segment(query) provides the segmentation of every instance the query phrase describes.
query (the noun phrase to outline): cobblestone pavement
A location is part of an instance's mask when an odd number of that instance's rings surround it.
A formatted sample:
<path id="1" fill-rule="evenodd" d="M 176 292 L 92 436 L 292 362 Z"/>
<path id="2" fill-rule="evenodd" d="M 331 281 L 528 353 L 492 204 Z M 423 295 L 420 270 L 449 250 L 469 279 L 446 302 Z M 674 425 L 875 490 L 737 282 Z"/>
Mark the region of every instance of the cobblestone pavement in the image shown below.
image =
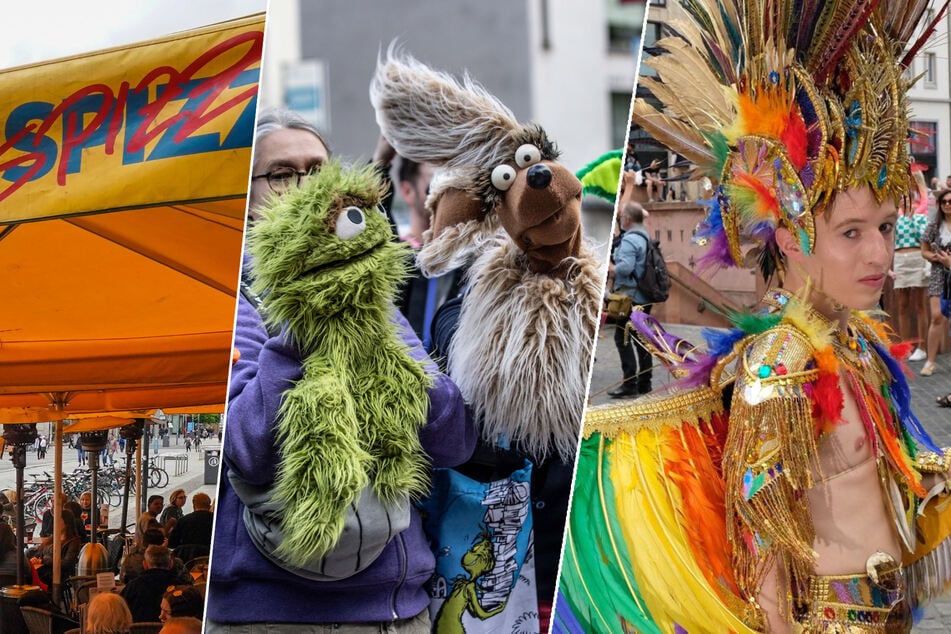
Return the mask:
<path id="1" fill-rule="evenodd" d="M 938 356 L 937 362 L 938 368 L 931 377 L 922 377 L 917 374 L 923 364 L 919 362 L 909 364 L 915 375 L 909 382 L 912 395 L 913 408 L 918 418 L 939 446 L 951 447 L 951 409 L 938 407 L 936 399 L 951 392 L 951 353 Z M 618 385 L 621 379 L 620 364 L 613 338 L 613 326 L 607 324 L 599 334 L 590 387 L 589 405 L 599 405 L 613 401 L 606 393 Z M 929 606 L 924 618 L 912 629 L 915 634 L 951 634 L 951 594 Z M 703 343 L 700 326 L 666 325 L 667 329 L 672 333 L 694 343 Z M 671 382 L 671 375 L 662 366 L 654 368 L 653 387 L 657 389 Z"/>

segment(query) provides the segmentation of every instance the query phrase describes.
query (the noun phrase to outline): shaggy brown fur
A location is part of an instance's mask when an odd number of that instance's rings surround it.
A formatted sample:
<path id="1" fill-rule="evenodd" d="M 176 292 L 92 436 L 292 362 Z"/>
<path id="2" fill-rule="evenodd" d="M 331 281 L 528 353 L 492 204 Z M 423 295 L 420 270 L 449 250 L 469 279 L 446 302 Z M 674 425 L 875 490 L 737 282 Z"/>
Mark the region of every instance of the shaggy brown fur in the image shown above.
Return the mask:
<path id="1" fill-rule="evenodd" d="M 467 76 L 460 82 L 409 57 L 396 56 L 393 46 L 379 63 L 369 92 L 383 134 L 401 156 L 436 167 L 427 204 L 434 218 L 417 261 L 427 275 L 435 275 L 468 264 L 470 289 L 462 306 L 457 330 L 448 353 L 449 373 L 482 421 L 482 436 L 492 444 L 504 437 L 542 460 L 554 452 L 567 462 L 573 460 L 585 396 L 590 359 L 601 298 L 602 272 L 592 252 L 584 244 L 580 214 L 582 187 L 580 181 L 557 160 L 557 150 L 539 125 L 518 123 L 510 110 Z M 501 186 L 492 185 L 495 168 L 509 170 Z"/>

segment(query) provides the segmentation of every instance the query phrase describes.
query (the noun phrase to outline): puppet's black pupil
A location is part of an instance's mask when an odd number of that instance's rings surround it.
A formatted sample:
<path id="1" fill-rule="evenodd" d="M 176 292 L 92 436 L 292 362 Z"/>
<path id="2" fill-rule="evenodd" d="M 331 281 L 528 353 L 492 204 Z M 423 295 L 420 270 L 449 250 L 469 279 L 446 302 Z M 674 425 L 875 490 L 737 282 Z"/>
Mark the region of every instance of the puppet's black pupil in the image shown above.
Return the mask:
<path id="1" fill-rule="evenodd" d="M 350 221 L 354 224 L 360 224 L 363 220 L 363 215 L 361 211 L 355 208 L 350 208 L 347 212 L 347 216 Z"/>

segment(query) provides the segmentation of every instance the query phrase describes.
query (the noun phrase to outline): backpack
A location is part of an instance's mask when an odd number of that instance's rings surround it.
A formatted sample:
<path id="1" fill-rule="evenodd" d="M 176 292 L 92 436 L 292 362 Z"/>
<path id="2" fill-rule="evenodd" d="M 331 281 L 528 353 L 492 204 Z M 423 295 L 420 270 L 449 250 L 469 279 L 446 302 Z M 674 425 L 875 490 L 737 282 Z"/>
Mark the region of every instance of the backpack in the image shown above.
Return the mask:
<path id="1" fill-rule="evenodd" d="M 650 238 L 643 234 L 634 232 L 644 238 L 647 244 L 644 273 L 641 277 L 637 279 L 638 289 L 649 302 L 654 303 L 665 302 L 668 298 L 671 285 L 670 275 L 661 251 L 659 241 Z"/>

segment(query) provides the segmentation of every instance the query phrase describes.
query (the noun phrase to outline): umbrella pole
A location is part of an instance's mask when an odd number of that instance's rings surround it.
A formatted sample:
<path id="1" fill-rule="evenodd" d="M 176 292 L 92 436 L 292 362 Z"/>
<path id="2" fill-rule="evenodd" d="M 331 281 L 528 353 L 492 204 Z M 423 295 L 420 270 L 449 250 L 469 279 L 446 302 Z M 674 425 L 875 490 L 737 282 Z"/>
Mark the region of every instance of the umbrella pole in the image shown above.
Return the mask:
<path id="1" fill-rule="evenodd" d="M 55 422 L 54 469 L 53 523 L 52 545 L 53 549 L 52 589 L 52 601 L 54 605 L 60 605 L 62 594 L 61 590 L 62 576 L 62 532 L 64 527 L 62 516 L 63 505 L 62 494 L 62 444 L 63 422 L 60 415 Z M 69 398 L 67 393 L 56 393 L 51 395 L 54 412 L 61 414 L 64 410 Z"/>
<path id="2" fill-rule="evenodd" d="M 141 475 L 139 482 L 140 500 L 139 513 L 145 512 L 148 497 L 149 453 L 152 435 L 152 423 L 146 423 L 143 441 L 144 447 L 141 454 L 142 458 L 139 464 L 140 465 Z"/>

